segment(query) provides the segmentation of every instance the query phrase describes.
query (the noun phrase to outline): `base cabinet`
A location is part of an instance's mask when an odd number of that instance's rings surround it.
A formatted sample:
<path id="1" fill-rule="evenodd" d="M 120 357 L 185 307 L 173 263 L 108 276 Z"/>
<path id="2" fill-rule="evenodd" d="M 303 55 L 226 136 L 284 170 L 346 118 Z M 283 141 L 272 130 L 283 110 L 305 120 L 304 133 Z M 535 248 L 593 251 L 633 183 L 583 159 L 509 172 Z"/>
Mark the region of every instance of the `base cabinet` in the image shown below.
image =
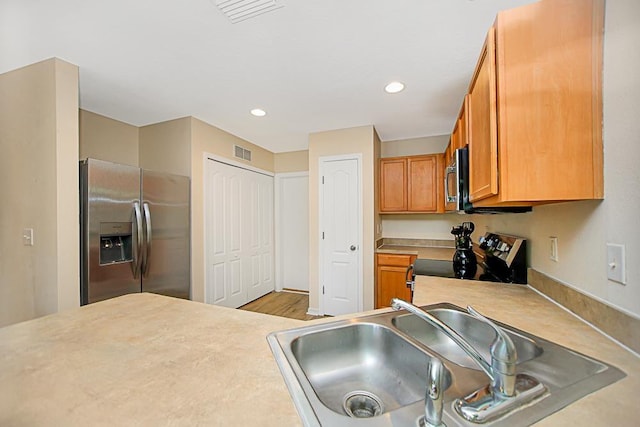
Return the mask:
<path id="1" fill-rule="evenodd" d="M 411 302 L 412 300 L 412 292 L 406 285 L 406 273 L 407 269 L 416 259 L 416 255 L 402 254 L 377 254 L 376 259 L 376 308 L 390 307 L 391 298 L 399 298 Z"/>

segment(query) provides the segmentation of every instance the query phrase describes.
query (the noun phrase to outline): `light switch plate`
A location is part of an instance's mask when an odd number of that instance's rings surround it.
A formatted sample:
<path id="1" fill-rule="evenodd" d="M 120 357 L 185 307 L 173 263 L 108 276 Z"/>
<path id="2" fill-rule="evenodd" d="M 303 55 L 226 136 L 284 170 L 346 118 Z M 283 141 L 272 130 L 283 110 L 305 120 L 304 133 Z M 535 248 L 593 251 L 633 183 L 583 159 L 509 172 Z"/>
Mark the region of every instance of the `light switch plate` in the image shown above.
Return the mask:
<path id="1" fill-rule="evenodd" d="M 622 284 L 626 284 L 625 257 L 625 246 L 618 244 L 607 244 L 607 275 L 608 279 Z"/>
<path id="2" fill-rule="evenodd" d="M 553 261 L 557 262 L 559 261 L 558 250 L 558 238 L 554 236 L 550 236 L 549 239 L 550 248 L 549 249 L 549 258 Z"/>
<path id="3" fill-rule="evenodd" d="M 26 246 L 32 246 L 34 245 L 33 238 L 33 229 L 31 228 L 25 228 L 22 235 L 23 239 L 23 245 Z"/>

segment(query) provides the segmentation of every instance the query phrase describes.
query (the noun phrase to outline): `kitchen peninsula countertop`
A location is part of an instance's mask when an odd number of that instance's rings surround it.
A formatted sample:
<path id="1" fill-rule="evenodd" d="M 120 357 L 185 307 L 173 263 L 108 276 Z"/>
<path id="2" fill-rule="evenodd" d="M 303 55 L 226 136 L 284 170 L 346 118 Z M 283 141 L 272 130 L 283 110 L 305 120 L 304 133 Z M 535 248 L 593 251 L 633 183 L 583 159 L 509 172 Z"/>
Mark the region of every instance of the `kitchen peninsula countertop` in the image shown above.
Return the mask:
<path id="1" fill-rule="evenodd" d="M 132 294 L 0 329 L 0 426 L 83 425 L 225 425 L 297 426 L 301 423 L 265 338 L 268 332 L 296 327 L 310 323 L 148 294 Z M 640 359 L 525 286 L 418 276 L 414 302 L 421 305 L 447 301 L 463 307 L 469 304 L 491 317 L 615 365 L 628 374 L 626 378 L 584 398 L 535 425 L 544 426 L 585 425 L 635 425 L 635 398 L 640 391 Z"/>
<path id="2" fill-rule="evenodd" d="M 172 425 L 243 426 L 254 425 L 280 427 L 300 425 L 300 420 L 264 336 L 272 331 L 300 326 L 302 321 L 231 309 L 146 293 L 127 295 L 0 329 L 0 426 L 149 426 Z"/>

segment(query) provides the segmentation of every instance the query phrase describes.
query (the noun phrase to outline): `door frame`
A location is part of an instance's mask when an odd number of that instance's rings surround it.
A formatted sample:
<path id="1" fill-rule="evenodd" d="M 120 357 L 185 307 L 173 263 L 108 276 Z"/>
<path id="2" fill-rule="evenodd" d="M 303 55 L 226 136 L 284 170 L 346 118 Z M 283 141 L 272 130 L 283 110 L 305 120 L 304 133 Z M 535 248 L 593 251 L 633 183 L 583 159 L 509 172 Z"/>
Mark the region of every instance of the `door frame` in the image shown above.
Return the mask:
<path id="1" fill-rule="evenodd" d="M 321 234 L 324 227 L 324 196 L 322 178 L 324 174 L 324 162 L 347 160 L 356 160 L 358 171 L 357 173 L 358 177 L 358 235 L 357 239 L 358 251 L 357 260 L 358 264 L 357 291 L 357 312 L 363 311 L 363 250 L 363 189 L 362 153 L 354 153 L 349 154 L 328 156 L 319 157 L 318 162 L 318 193 L 319 197 L 318 212 L 318 242 L 319 260 L 318 277 L 319 315 L 325 315 L 325 307 L 324 294 L 322 291 L 324 275 L 324 261 L 323 240 Z"/>
<path id="2" fill-rule="evenodd" d="M 293 178 L 309 177 L 309 172 L 307 171 L 298 172 L 276 173 L 274 183 L 274 195 L 275 235 L 274 241 L 275 247 L 275 291 L 279 292 L 283 290 L 283 275 L 281 262 L 283 257 L 282 250 L 282 231 L 284 229 L 281 216 L 282 210 L 280 204 L 282 195 L 281 194 L 281 185 L 283 180 Z"/>

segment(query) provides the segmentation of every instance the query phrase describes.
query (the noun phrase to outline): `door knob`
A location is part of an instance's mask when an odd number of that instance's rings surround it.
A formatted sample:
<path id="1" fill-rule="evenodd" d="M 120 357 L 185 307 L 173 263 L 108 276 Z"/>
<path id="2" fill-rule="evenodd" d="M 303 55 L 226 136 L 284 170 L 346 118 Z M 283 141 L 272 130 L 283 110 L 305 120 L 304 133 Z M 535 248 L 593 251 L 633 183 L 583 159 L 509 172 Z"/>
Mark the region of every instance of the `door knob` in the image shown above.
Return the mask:
<path id="1" fill-rule="evenodd" d="M 355 251 L 356 250 L 356 246 L 355 245 L 351 245 L 350 248 L 351 251 Z"/>

